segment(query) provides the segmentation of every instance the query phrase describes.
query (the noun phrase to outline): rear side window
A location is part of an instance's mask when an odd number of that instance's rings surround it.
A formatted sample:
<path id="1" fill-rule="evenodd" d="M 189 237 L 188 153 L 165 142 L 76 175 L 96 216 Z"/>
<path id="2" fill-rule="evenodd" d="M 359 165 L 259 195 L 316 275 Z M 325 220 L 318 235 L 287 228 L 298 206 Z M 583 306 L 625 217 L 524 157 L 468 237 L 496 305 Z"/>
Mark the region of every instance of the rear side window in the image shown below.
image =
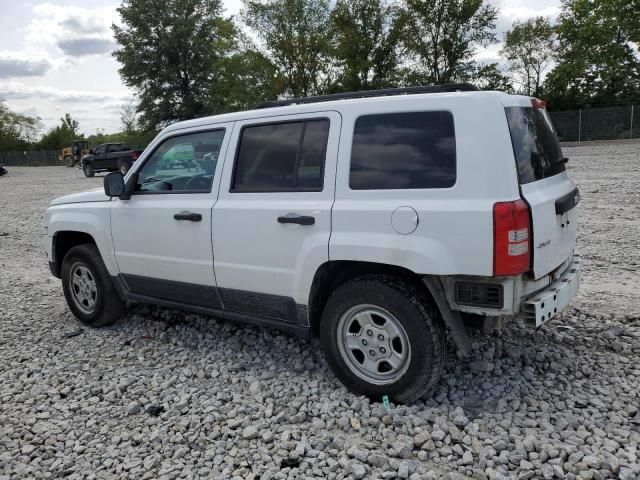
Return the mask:
<path id="1" fill-rule="evenodd" d="M 351 157 L 350 186 L 354 190 L 375 189 L 408 189 L 447 188 L 453 186 L 456 180 L 456 153 L 453 115 L 448 111 L 431 111 L 370 115 L 363 116 L 356 119 Z"/>
<path id="2" fill-rule="evenodd" d="M 566 170 L 563 156 L 558 139 L 548 114 L 544 109 L 528 107 L 507 107 L 505 109 L 518 171 L 520 184 L 525 184 L 553 176 Z"/>
<path id="3" fill-rule="evenodd" d="M 296 191 L 321 191 L 323 186 L 323 176 L 329 128 L 329 120 L 325 119 L 271 124 L 245 127 L 241 132 L 233 181 L 231 187 L 231 192 L 273 192 Z"/>

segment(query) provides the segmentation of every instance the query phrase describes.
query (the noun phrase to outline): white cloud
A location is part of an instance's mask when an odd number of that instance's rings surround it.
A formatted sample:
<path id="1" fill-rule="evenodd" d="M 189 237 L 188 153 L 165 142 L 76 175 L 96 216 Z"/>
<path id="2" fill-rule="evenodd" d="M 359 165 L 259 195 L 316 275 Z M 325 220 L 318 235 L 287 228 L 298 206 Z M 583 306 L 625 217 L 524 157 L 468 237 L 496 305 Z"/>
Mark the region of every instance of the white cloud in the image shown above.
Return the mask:
<path id="1" fill-rule="evenodd" d="M 0 52 L 0 78 L 38 76 L 43 76 L 48 72 L 52 65 L 45 57 L 33 56 L 25 52 Z"/>
<path id="2" fill-rule="evenodd" d="M 23 100 L 28 99 L 39 100 L 43 100 L 55 102 L 79 103 L 94 102 L 126 102 L 131 100 L 131 96 L 115 93 L 84 90 L 64 90 L 48 87 L 38 87 L 28 86 L 18 82 L 5 82 L 0 84 L 0 98 L 4 98 L 10 100 Z"/>
<path id="3" fill-rule="evenodd" d="M 562 9 L 557 4 L 544 6 L 536 5 L 535 2 L 529 2 L 521 0 L 498 0 L 491 3 L 498 8 L 498 18 L 496 28 L 499 40 L 501 40 L 505 32 L 511 29 L 513 23 L 517 21 L 520 22 L 539 16 L 548 17 L 554 22 Z"/>
<path id="4" fill-rule="evenodd" d="M 501 44 L 492 44 L 478 51 L 475 56 L 475 59 L 482 62 L 489 63 L 498 62 L 502 60 L 499 52 L 501 48 Z"/>
<path id="5" fill-rule="evenodd" d="M 111 25 L 120 21 L 115 5 L 92 8 L 56 5 L 51 3 L 43 3 L 33 6 L 32 11 L 33 17 L 26 30 L 25 40 L 29 48 L 35 51 L 44 51 L 54 54 L 61 54 L 66 55 L 68 60 L 74 60 L 79 57 L 94 55 L 108 54 L 112 51 L 114 44 L 111 29 Z"/>
<path id="6" fill-rule="evenodd" d="M 477 50 L 474 59 L 483 63 L 492 63 L 496 62 L 501 68 L 506 68 L 506 60 L 500 55 L 500 51 L 503 45 L 504 34 L 511 29 L 514 22 L 521 22 L 539 16 L 547 17 L 554 23 L 561 11 L 561 8 L 556 0 L 490 0 L 491 4 L 498 9 L 498 17 L 495 31 L 498 42 Z"/>
<path id="7" fill-rule="evenodd" d="M 85 37 L 80 37 L 58 40 L 56 44 L 65 54 L 71 57 L 75 57 L 89 55 L 109 53 L 112 51 L 114 43 L 110 38 L 99 38 L 87 36 Z"/>

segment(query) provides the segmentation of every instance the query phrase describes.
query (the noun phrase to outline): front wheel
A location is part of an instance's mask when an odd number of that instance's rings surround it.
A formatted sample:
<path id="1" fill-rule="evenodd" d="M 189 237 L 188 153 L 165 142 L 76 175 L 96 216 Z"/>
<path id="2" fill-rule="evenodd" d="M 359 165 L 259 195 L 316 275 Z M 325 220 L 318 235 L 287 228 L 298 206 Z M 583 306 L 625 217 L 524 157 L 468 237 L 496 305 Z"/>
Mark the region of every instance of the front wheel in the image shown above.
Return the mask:
<path id="1" fill-rule="evenodd" d="M 95 174 L 93 166 L 90 164 L 85 164 L 83 167 L 83 171 L 86 177 L 93 177 Z"/>
<path id="2" fill-rule="evenodd" d="M 92 244 L 84 244 L 72 247 L 63 259 L 61 274 L 64 294 L 68 305 L 73 314 L 83 323 L 88 326 L 95 327 L 107 326 L 117 321 L 124 311 L 124 304 L 117 292 L 96 246 Z"/>
<path id="3" fill-rule="evenodd" d="M 321 322 L 321 341 L 330 366 L 340 380 L 349 388 L 379 401 L 385 394 L 399 402 L 413 402 L 431 393 L 441 375 L 446 355 L 446 340 L 437 312 L 425 294 L 410 283 L 399 278 L 379 275 L 362 276 L 348 282 L 337 289 L 330 297 L 324 309 Z"/>

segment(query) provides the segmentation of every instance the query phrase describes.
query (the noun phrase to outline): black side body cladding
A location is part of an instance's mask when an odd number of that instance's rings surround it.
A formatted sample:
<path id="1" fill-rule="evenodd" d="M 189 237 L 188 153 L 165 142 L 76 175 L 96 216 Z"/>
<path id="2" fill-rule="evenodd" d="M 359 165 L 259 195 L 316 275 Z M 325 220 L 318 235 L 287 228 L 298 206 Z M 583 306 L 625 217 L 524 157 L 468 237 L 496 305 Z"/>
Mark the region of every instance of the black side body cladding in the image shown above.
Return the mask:
<path id="1" fill-rule="evenodd" d="M 51 272 L 53 276 L 60 279 L 61 277 L 61 265 L 62 261 L 58 262 L 56 256 L 56 243 L 57 235 L 52 236 L 52 242 L 51 257 L 53 257 L 49 259 L 49 267 Z"/>
<path id="2" fill-rule="evenodd" d="M 296 304 L 292 298 L 274 295 L 224 288 L 218 288 L 225 310 L 232 311 L 241 314 L 254 315 L 269 318 L 287 323 L 300 324 L 297 317 Z M 303 327 L 308 322 L 303 322 Z"/>
<path id="3" fill-rule="evenodd" d="M 183 303 L 196 305 L 208 308 L 218 309 L 222 309 L 222 303 L 218 291 L 215 287 L 165 280 L 150 278 L 135 275 L 125 274 L 121 274 L 126 286 L 131 293 Z"/>
<path id="4" fill-rule="evenodd" d="M 445 292 L 439 280 L 433 277 L 425 276 L 423 279 L 424 284 L 430 292 L 440 312 L 445 323 L 449 328 L 456 345 L 465 357 L 469 356 L 471 352 L 471 342 L 466 330 L 459 311 L 455 311 L 450 309 L 447 303 Z"/>
<path id="5" fill-rule="evenodd" d="M 274 328 L 302 338 L 309 338 L 311 334 L 308 318 L 308 310 L 306 306 L 296 304 L 292 298 L 249 292 L 154 279 L 132 275 L 118 275 L 111 278 L 122 300 L 126 302 L 152 304 L 220 318 L 226 320 Z"/>

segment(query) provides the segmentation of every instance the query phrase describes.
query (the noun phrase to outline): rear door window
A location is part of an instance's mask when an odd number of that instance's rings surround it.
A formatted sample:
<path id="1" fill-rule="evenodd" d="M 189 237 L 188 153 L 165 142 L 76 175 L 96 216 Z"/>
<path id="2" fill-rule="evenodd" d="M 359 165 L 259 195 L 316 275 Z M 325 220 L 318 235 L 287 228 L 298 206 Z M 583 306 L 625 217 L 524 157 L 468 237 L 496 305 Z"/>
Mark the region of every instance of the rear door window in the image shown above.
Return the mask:
<path id="1" fill-rule="evenodd" d="M 368 115 L 359 117 L 355 122 L 350 171 L 350 187 L 355 190 L 378 189 L 412 189 L 445 188 L 453 186 L 456 181 L 456 148 L 453 115 L 446 111 L 429 111 Z"/>
<path id="2" fill-rule="evenodd" d="M 506 107 L 505 110 L 510 131 L 511 139 L 517 166 L 520 184 L 526 184 L 552 176 L 565 171 L 565 165 L 559 141 L 548 114 L 544 109 L 528 107 Z"/>
<path id="3" fill-rule="evenodd" d="M 322 191 L 324 167 L 329 128 L 329 120 L 325 119 L 310 120 L 257 125 L 244 127 L 241 133 L 237 155 L 234 175 L 231 187 L 231 192 L 274 192 L 297 191 Z"/>

